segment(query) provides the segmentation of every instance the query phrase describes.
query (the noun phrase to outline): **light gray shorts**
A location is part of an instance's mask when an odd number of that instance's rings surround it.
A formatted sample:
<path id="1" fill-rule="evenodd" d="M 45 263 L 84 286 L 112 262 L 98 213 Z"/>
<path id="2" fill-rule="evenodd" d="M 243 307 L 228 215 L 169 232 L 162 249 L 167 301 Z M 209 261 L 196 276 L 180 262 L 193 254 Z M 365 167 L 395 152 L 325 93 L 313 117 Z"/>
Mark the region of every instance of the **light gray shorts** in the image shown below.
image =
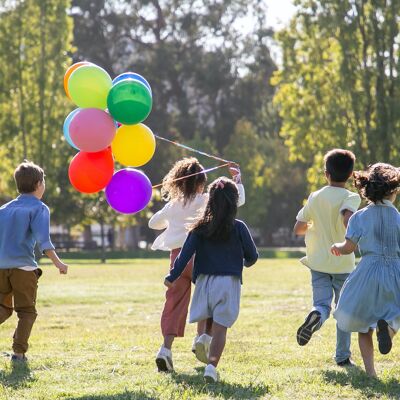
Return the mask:
<path id="1" fill-rule="evenodd" d="M 192 323 L 211 318 L 217 323 L 228 328 L 232 326 L 237 319 L 239 314 L 241 287 L 241 282 L 239 277 L 235 276 L 203 275 L 197 277 L 195 285 L 195 289 L 191 304 L 189 321 Z"/>

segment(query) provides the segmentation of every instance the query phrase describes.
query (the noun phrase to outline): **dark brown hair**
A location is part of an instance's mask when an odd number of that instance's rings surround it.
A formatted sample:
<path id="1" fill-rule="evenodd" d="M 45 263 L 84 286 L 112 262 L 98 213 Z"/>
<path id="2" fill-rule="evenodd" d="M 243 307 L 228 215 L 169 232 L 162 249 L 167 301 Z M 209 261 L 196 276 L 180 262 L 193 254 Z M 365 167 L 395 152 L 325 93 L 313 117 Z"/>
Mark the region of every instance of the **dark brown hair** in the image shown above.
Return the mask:
<path id="1" fill-rule="evenodd" d="M 22 194 L 25 193 L 31 193 L 35 191 L 37 187 L 38 183 L 43 182 L 45 174 L 42 168 L 30 161 L 24 160 L 25 161 L 18 165 L 14 172 L 14 178 L 17 188 L 18 192 Z"/>
<path id="2" fill-rule="evenodd" d="M 366 171 L 358 171 L 354 172 L 355 186 L 363 197 L 374 203 L 380 202 L 395 192 L 400 185 L 400 169 L 385 163 L 377 163 L 368 167 Z"/>
<path id="3" fill-rule="evenodd" d="M 350 151 L 342 149 L 333 149 L 326 153 L 324 157 L 325 167 L 326 172 L 328 172 L 332 181 L 337 182 L 346 182 L 352 174 L 354 166 L 355 160 L 355 155 Z"/>
<path id="4" fill-rule="evenodd" d="M 162 198 L 167 201 L 171 200 L 180 199 L 184 200 L 184 204 L 191 201 L 198 193 L 200 188 L 204 187 L 207 178 L 205 173 L 200 173 L 205 169 L 194 156 L 190 158 L 184 158 L 176 162 L 172 168 L 164 178 L 163 181 L 161 191 Z M 184 179 L 186 175 L 190 177 Z M 189 175 L 196 174 L 196 175 L 189 176 Z"/>
<path id="5" fill-rule="evenodd" d="M 211 183 L 208 189 L 209 195 L 209 199 L 204 212 L 200 220 L 193 226 L 192 231 L 203 235 L 207 238 L 219 241 L 228 240 L 232 231 L 237 211 L 237 207 L 239 196 L 236 184 L 231 180 L 227 178 L 219 178 Z"/>

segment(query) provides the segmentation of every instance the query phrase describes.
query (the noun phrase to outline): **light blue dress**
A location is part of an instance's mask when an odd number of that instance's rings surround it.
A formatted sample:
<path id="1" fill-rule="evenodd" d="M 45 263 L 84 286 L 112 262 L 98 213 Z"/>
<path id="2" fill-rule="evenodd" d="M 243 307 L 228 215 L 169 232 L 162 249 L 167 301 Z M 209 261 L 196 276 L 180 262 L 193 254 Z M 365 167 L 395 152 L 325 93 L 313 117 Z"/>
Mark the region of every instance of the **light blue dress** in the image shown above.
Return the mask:
<path id="1" fill-rule="evenodd" d="M 390 201 L 384 199 L 383 203 L 372 204 L 363 209 L 358 211 L 350 218 L 345 237 L 358 245 L 362 258 L 355 270 L 350 274 L 343 286 L 334 316 L 340 329 L 349 332 L 361 332 L 366 333 L 371 328 L 375 328 L 378 320 L 383 319 L 388 322 L 389 326 L 396 331 L 400 328 L 400 215 L 398 211 Z"/>

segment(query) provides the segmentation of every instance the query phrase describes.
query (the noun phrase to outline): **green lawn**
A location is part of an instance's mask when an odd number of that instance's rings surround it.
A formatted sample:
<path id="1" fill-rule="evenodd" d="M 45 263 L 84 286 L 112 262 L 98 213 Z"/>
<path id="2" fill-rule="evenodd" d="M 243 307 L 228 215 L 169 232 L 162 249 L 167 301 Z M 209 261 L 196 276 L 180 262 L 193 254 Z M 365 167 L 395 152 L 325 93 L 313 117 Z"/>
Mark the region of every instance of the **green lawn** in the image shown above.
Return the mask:
<path id="1" fill-rule="evenodd" d="M 262 260 L 245 272 L 240 318 L 228 334 L 227 346 L 219 367 L 222 381 L 215 385 L 205 385 L 202 378 L 202 366 L 194 357 L 190 350 L 195 330 L 193 325 L 188 326 L 186 337 L 175 342 L 174 359 L 176 373 L 167 375 L 156 372 L 154 357 L 160 345 L 159 319 L 164 297 L 163 277 L 168 267 L 167 259 L 132 260 L 114 260 L 105 265 L 79 260 L 71 262 L 69 275 L 61 276 L 48 264 L 44 265 L 44 274 L 40 281 L 38 306 L 39 314 L 31 339 L 30 360 L 28 367 L 19 367 L 13 370 L 6 356 L 0 362 L 1 399 L 67 399 L 71 400 L 174 399 L 357 399 L 371 398 L 400 399 L 400 371 L 399 367 L 400 347 L 396 342 L 390 355 L 383 357 L 376 352 L 376 362 L 380 380 L 369 379 L 360 368 L 347 370 L 336 367 L 332 359 L 335 342 L 334 322 L 331 318 L 306 347 L 301 348 L 296 344 L 295 333 L 310 307 L 309 272 L 295 260 Z M 0 347 L 5 353 L 10 351 L 12 335 L 16 320 L 15 315 L 1 327 Z M 361 361 L 355 334 L 353 340 L 354 359 L 361 367 Z"/>

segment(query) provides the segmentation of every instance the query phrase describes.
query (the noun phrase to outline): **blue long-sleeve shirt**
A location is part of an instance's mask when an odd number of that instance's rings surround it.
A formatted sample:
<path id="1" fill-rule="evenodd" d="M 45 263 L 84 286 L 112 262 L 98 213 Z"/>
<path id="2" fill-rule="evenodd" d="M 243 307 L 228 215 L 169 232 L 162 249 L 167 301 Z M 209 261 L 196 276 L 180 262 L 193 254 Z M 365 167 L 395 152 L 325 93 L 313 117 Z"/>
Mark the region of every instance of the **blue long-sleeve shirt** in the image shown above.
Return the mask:
<path id="1" fill-rule="evenodd" d="M 41 252 L 48 250 L 55 249 L 50 238 L 50 217 L 49 208 L 40 200 L 34 196 L 29 194 L 22 194 L 15 199 L 0 207 L 0 269 L 15 268 L 29 266 L 37 266 L 34 255 L 34 249 L 36 242 Z"/>
<path id="2" fill-rule="evenodd" d="M 166 279 L 171 282 L 175 281 L 181 274 L 191 258 L 195 254 L 193 273 L 192 280 L 195 284 L 196 279 L 200 274 L 211 275 L 226 275 L 242 277 L 243 266 L 249 267 L 257 261 L 258 257 L 258 253 L 256 247 L 249 231 L 244 222 L 235 219 L 234 228 L 228 241 L 215 241 L 208 239 L 202 235 L 192 231 L 187 238 L 180 253 L 175 261 L 173 269 L 170 272 Z"/>

